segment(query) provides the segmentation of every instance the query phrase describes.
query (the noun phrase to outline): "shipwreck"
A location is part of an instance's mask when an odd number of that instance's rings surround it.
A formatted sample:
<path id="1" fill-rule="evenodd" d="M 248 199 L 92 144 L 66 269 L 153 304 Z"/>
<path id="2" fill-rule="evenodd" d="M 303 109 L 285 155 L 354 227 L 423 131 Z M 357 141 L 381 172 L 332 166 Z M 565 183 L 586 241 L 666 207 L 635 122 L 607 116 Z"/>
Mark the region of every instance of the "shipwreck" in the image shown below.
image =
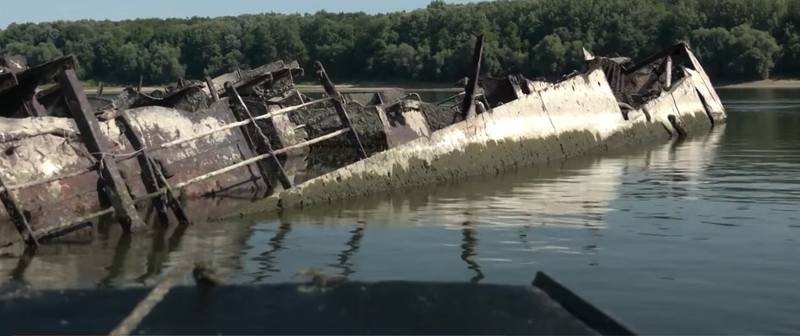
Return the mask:
<path id="1" fill-rule="evenodd" d="M 0 237 L 0 246 L 23 242 L 31 247 L 68 233 L 90 232 L 99 219 L 118 221 L 126 232 L 141 230 L 153 222 L 165 225 L 271 211 L 507 169 L 645 141 L 684 136 L 691 132 L 707 130 L 726 119 L 726 112 L 707 75 L 687 44 L 681 42 L 639 62 L 616 55 L 602 58 L 584 50 L 585 67 L 553 82 L 516 75 L 489 77 L 480 76 L 484 38 L 479 35 L 472 57 L 472 72 L 461 84 L 463 91 L 440 103 L 423 102 L 418 95 L 398 89 L 375 93 L 344 95 L 337 90 L 320 62 L 315 63 L 315 75 L 325 89 L 324 97 L 314 100 L 295 89 L 294 79 L 305 74 L 297 62 L 277 62 L 200 81 L 179 80 L 177 86 L 146 94 L 139 88 L 128 88 L 113 99 L 86 95 L 75 74 L 78 62 L 72 55 L 30 68 L 15 56 L 0 58 L 0 197 L 6 210 L 0 219 L 14 224 L 19 237 Z M 255 202 L 195 215 L 183 207 L 188 199 L 202 197 L 246 198 Z M 36 89 L 45 84 L 53 84 L 44 90 Z"/>

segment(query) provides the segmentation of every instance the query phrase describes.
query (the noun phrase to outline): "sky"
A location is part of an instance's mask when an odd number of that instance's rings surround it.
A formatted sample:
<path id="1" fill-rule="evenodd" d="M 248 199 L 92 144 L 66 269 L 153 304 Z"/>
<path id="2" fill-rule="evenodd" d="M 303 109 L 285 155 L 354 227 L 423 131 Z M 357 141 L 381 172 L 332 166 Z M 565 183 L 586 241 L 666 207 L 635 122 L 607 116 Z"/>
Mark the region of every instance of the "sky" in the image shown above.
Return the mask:
<path id="1" fill-rule="evenodd" d="M 24 0 L 20 1 L 4 0 L 0 10 L 0 30 L 12 23 L 37 22 L 63 20 L 93 19 L 98 20 L 118 20 L 157 17 L 161 18 L 174 17 L 183 18 L 195 16 L 233 16 L 243 14 L 256 14 L 266 12 L 297 13 L 312 13 L 323 9 L 332 12 L 350 12 L 363 11 L 371 14 L 404 10 L 411 10 L 427 6 L 432 0 L 261 0 L 88 0 Z M 445 0 L 449 3 L 461 3 L 474 2 L 478 0 Z"/>

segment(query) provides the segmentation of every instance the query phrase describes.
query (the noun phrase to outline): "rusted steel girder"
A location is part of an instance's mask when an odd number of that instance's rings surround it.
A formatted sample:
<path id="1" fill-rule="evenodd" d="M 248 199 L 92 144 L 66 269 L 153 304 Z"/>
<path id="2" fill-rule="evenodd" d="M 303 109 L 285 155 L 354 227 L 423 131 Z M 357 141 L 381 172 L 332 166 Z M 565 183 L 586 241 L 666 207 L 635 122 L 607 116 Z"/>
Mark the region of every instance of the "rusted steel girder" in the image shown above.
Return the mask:
<path id="1" fill-rule="evenodd" d="M 214 102 L 218 102 L 220 99 L 220 98 L 217 91 L 212 89 L 210 91 L 210 92 L 212 99 Z M 213 87 L 213 79 L 212 81 L 211 77 L 206 77 L 206 84 L 208 88 L 214 88 Z"/>
<path id="2" fill-rule="evenodd" d="M 152 194 L 158 191 L 162 188 L 168 188 L 166 181 L 162 181 L 163 177 L 162 169 L 150 155 L 141 138 L 131 125 L 131 120 L 125 111 L 120 111 L 120 116 L 118 119 L 123 125 L 125 135 L 135 150 L 140 152 L 137 157 L 141 170 L 142 181 L 148 193 Z M 168 192 L 153 198 L 153 204 L 156 209 L 158 216 L 162 226 L 168 226 L 169 222 L 169 217 L 166 210 L 168 204 L 180 224 L 188 224 L 189 220 L 182 206 L 172 193 Z"/>
<path id="3" fill-rule="evenodd" d="M 367 154 L 363 147 L 358 135 L 352 124 L 343 104 L 342 97 L 329 78 L 321 62 L 315 61 L 314 65 L 318 77 L 327 94 L 331 99 L 332 104 L 338 115 L 344 128 L 348 129 L 347 135 L 359 161 L 367 158 Z"/>
<path id="4" fill-rule="evenodd" d="M 655 54 L 654 54 L 647 58 L 638 62 L 634 65 L 626 69 L 624 73 L 629 74 L 633 73 L 646 66 L 651 64 L 657 60 L 669 56 L 674 56 L 679 54 L 689 48 L 685 42 L 679 42 L 672 46 L 664 49 Z"/>
<path id="5" fill-rule="evenodd" d="M 478 78 L 480 74 L 483 48 L 485 37 L 484 35 L 479 35 L 476 40 L 476 41 L 473 53 L 472 68 L 472 72 L 467 83 L 465 91 L 465 97 L 462 103 L 462 109 L 465 119 L 471 119 L 477 115 L 475 108 L 474 95 L 478 87 Z"/>
<path id="6" fill-rule="evenodd" d="M 258 148 L 266 148 L 270 156 L 268 159 L 274 170 L 277 174 L 278 179 L 284 189 L 287 190 L 292 188 L 292 184 L 275 153 L 267 137 L 261 130 L 244 102 L 236 90 L 230 82 L 226 82 L 224 85 L 227 95 L 238 108 L 232 112 L 238 121 L 250 120 L 249 125 L 243 125 L 241 129 L 252 151 L 259 155 L 267 154 L 259 151 Z M 257 165 L 264 181 L 269 186 L 269 171 L 267 170 L 263 160 L 258 160 Z M 263 147 L 257 146 L 255 142 L 258 138 Z M 255 134 L 250 134 L 252 129 L 256 130 Z"/>
<path id="7" fill-rule="evenodd" d="M 103 183 L 105 194 L 111 202 L 114 208 L 116 217 L 120 222 L 125 233 L 140 230 L 146 226 L 139 216 L 118 169 L 112 153 L 108 149 L 107 139 L 99 136 L 101 132 L 99 124 L 83 91 L 74 70 L 66 69 L 58 74 L 58 80 L 63 90 L 69 110 L 78 128 L 84 143 L 87 148 L 95 158 L 99 165 L 101 179 Z"/>
<path id="8" fill-rule="evenodd" d="M 0 186 L 3 190 L 0 193 L 0 198 L 13 223 L 25 242 L 29 246 L 38 246 L 39 244 L 29 224 L 25 213 L 12 190 L 9 190 L 2 176 L 0 176 Z"/>

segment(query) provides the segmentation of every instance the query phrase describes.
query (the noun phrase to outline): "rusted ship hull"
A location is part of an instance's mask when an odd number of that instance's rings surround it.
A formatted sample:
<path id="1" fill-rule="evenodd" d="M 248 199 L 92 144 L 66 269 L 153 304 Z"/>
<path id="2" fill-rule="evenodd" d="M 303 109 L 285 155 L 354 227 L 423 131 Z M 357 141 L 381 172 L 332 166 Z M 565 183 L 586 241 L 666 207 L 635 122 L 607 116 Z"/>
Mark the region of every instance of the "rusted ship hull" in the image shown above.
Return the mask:
<path id="1" fill-rule="evenodd" d="M 247 118 L 247 106 L 257 114 L 284 107 L 285 101 L 271 102 L 250 97 L 265 97 L 265 90 L 272 97 L 290 94 L 293 82 L 290 77 L 302 74 L 296 63 L 287 65 L 279 62 L 249 71 L 207 80 L 207 85 L 215 88 L 212 95 L 200 85 L 185 85 L 157 98 L 129 88 L 115 99 L 87 99 L 73 74 L 77 63 L 71 56 L 38 67 L 26 68 L 23 64 L 14 71 L 4 68 L 1 79 L 4 85 L 2 108 L 4 117 L 0 117 L 0 145 L 5 153 L 0 156 L 0 196 L 6 209 L 0 216 L 0 221 L 12 221 L 26 242 L 35 245 L 38 241 L 78 229 L 105 215 L 115 215 L 127 231 L 141 230 L 154 207 L 162 224 L 207 219 L 194 213 L 190 216 L 180 206 L 186 198 L 208 196 L 254 199 L 271 190 L 270 176 L 259 162 L 236 165 L 257 155 L 261 149 L 254 140 L 252 130 L 241 127 L 230 127 L 208 134 L 209 130 L 220 128 Z M 49 88 L 35 93 L 36 86 L 52 79 L 57 83 Z M 2 237 L 0 245 L 18 240 L 11 237 Z"/>
<path id="2" fill-rule="evenodd" d="M 425 121 L 410 128 L 409 123 L 400 125 L 384 122 L 386 129 L 384 136 L 388 138 L 395 129 L 414 129 L 415 137 L 406 136 L 403 143 L 374 154 L 368 158 L 309 180 L 295 188 L 277 193 L 231 214 L 237 216 L 277 210 L 286 207 L 311 205 L 341 198 L 364 195 L 478 174 L 494 172 L 519 166 L 540 163 L 642 142 L 684 136 L 688 133 L 706 131 L 727 119 L 724 108 L 702 67 L 686 44 L 680 43 L 638 64 L 630 63 L 621 65 L 609 58 L 595 57 L 587 53 L 587 69 L 556 83 L 529 80 L 515 76 L 496 80 L 495 88 L 511 88 L 503 92 L 489 91 L 485 80 L 483 99 L 490 110 L 445 127 L 435 124 L 423 103 L 409 103 L 403 110 L 403 117 Z M 386 113 L 386 106 L 374 106 L 378 114 Z M 465 104 L 460 111 L 467 111 L 471 108 Z"/>
<path id="3" fill-rule="evenodd" d="M 586 67 L 555 82 L 533 81 L 519 75 L 496 78 L 479 78 L 483 41 L 482 35 L 475 46 L 472 74 L 461 83 L 467 85 L 454 106 L 426 103 L 399 90 L 361 97 L 340 95 L 320 63 L 316 63 L 316 74 L 327 94 L 322 99 L 312 100 L 293 89 L 293 77 L 303 73 L 296 65 L 273 64 L 252 70 L 233 73 L 168 91 L 166 96 L 145 95 L 131 88 L 113 101 L 90 104 L 70 78 L 70 62 L 66 62 L 64 73 L 57 76 L 60 88 L 33 95 L 18 95 L 18 111 L 28 112 L 29 118 L 15 119 L 14 123 L 55 126 L 48 134 L 32 134 L 2 142 L 7 155 L 1 157 L 3 204 L 25 240 L 31 245 L 55 230 L 72 228 L 92 217 L 113 213 L 127 231 L 144 226 L 132 204 L 136 201 L 150 201 L 137 210 L 155 209 L 160 222 L 189 221 L 179 199 L 198 196 L 230 196 L 246 192 L 261 200 L 232 212 L 234 216 L 322 202 L 538 163 L 660 138 L 681 136 L 725 121 L 726 113 L 707 76 L 687 45 L 680 43 L 638 64 L 623 58 L 596 57 L 585 51 Z M 71 119 L 36 115 L 66 115 Z M 50 97 L 43 106 L 35 101 Z"/>

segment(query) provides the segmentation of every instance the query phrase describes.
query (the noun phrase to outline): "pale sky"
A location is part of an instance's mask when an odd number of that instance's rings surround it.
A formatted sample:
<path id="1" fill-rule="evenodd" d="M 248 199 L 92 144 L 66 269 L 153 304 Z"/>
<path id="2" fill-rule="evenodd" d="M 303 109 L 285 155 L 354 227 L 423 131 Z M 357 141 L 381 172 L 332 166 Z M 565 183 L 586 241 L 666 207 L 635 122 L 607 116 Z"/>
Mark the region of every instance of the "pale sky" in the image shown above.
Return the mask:
<path id="1" fill-rule="evenodd" d="M 323 9 L 332 12 L 348 12 L 363 11 L 369 13 L 379 13 L 422 8 L 430 4 L 430 0 L 287 0 L 280 1 L 270 0 L 74 0 L 3 0 L 0 6 L 0 27 L 5 28 L 11 23 L 38 22 L 48 21 L 89 19 L 102 20 L 106 19 L 115 20 L 156 17 L 162 18 L 173 17 L 184 18 L 194 16 L 233 16 L 243 14 L 256 14 L 266 12 L 297 13 L 312 13 Z M 474 2 L 478 0 L 445 0 L 449 3 L 462 3 Z"/>

